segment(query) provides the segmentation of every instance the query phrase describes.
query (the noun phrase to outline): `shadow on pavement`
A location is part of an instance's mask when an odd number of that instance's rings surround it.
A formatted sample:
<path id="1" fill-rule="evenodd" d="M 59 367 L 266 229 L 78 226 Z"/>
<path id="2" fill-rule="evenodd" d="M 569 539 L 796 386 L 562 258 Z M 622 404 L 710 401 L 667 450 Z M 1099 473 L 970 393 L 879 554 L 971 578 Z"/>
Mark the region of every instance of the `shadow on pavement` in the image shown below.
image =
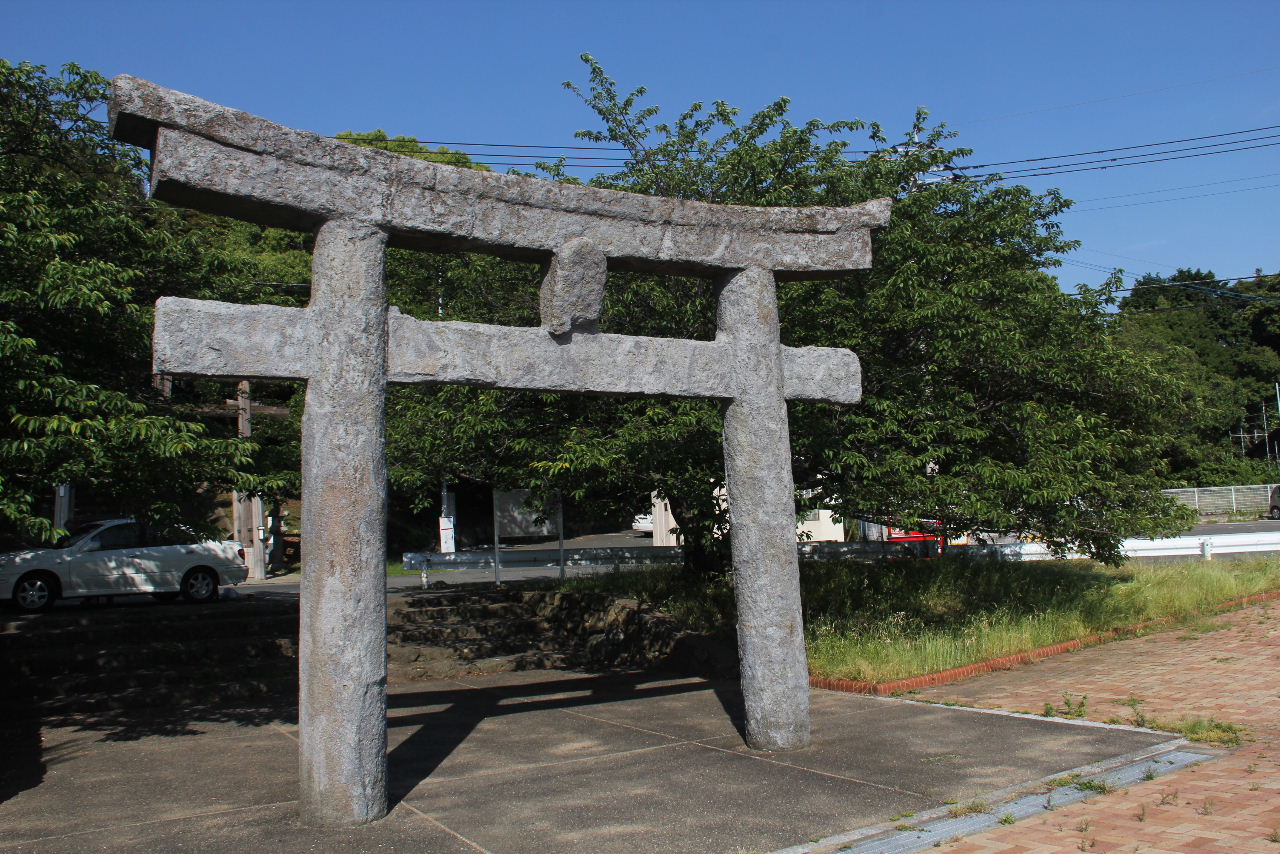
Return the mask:
<path id="1" fill-rule="evenodd" d="M 672 696 L 707 691 L 708 683 L 667 674 L 649 672 L 613 673 L 558 679 L 545 670 L 547 680 L 522 684 L 399 692 L 388 696 L 389 724 L 394 727 L 417 727 L 414 732 L 388 752 L 388 796 L 393 807 L 427 778 L 467 739 L 480 724 L 488 719 L 540 711 L 565 710 L 614 702 Z M 745 714 L 741 695 L 735 683 L 718 683 L 713 686 L 715 696 L 739 733 L 745 735 Z M 396 710 L 421 708 L 427 711 L 397 715 Z"/>
<path id="2" fill-rule="evenodd" d="M 43 752 L 41 724 L 37 717 L 7 723 L 0 729 L 0 741 L 3 745 L 4 759 L 0 763 L 0 804 L 21 792 L 38 786 L 43 781 L 47 767 Z"/>

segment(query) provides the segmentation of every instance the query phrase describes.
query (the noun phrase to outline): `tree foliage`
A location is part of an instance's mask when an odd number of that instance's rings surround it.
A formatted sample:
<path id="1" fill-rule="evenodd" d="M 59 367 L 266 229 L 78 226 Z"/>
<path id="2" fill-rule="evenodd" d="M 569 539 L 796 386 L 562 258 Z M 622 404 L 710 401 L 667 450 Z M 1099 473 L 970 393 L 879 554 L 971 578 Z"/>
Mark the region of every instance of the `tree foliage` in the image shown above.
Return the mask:
<path id="1" fill-rule="evenodd" d="M 891 224 L 873 234 L 874 267 L 830 280 L 780 284 L 784 344 L 848 347 L 864 362 L 864 401 L 856 407 L 797 402 L 790 407 L 794 470 L 803 506 L 830 505 L 844 516 L 940 530 L 1031 534 L 1114 561 L 1123 536 L 1173 532 L 1183 515 L 1155 489 L 1170 475 L 1161 455 L 1187 439 L 1164 418 L 1171 401 L 1189 413 L 1200 399 L 1187 374 L 1166 371 L 1169 349 L 1135 346 L 1137 335 L 1113 335 L 1112 288 L 1066 296 L 1046 270 L 1071 246 L 1055 219 L 1070 204 L 1059 194 L 964 177 L 951 167 L 970 152 L 948 146 L 953 135 L 918 111 L 896 144 L 879 124 L 855 121 L 793 123 L 784 98 L 745 118 L 724 102 L 696 103 L 667 123 L 638 89 L 624 95 L 593 59 L 584 56 L 589 77 L 585 90 L 568 83 L 600 121 L 581 138 L 624 146 L 629 158 L 620 170 L 590 179 L 593 186 L 713 202 L 765 206 L 850 205 L 887 195 L 895 201 Z M 107 86 L 101 77 L 70 66 L 57 78 L 33 66 L 0 65 L 0 277 L 0 522 L 10 531 L 50 534 L 34 505 L 56 482 L 87 481 L 130 491 L 136 512 L 171 513 L 201 484 L 231 484 L 281 496 L 296 487 L 296 417 L 262 430 L 262 447 L 229 438 L 179 415 L 178 406 L 216 400 L 223 390 L 194 382 L 175 401 L 161 401 L 148 386 L 150 307 L 159 294 L 298 305 L 309 271 L 310 237 L 171 209 L 142 200 L 137 155 L 110 141 L 92 114 Z M 461 388 L 403 387 L 389 394 L 389 465 L 393 489 L 422 507 L 443 478 L 532 487 L 544 499 L 561 492 L 599 514 L 640 512 L 654 490 L 671 501 L 695 564 L 721 563 L 722 406 L 720 402 L 682 399 L 612 399 Z M 415 317 L 537 326 L 540 267 L 478 255 L 434 255 L 392 249 L 387 258 L 390 301 Z M 718 281 L 620 272 L 610 276 L 602 328 L 627 334 L 708 339 L 714 335 Z M 339 137 L 461 167 L 476 167 L 468 157 L 380 131 Z M 574 181 L 561 162 L 540 165 L 553 180 Z M 864 135 L 872 151 L 852 160 L 854 134 Z"/>
<path id="2" fill-rule="evenodd" d="M 204 230 L 186 214 L 143 200 L 143 163 L 134 149 L 112 142 L 98 118 L 109 84 L 100 75 L 69 64 L 56 76 L 37 65 L 0 62 L 0 539 L 52 538 L 56 533 L 41 506 L 60 482 L 92 486 L 112 498 L 116 509 L 163 522 L 188 521 L 198 495 L 242 480 L 255 446 L 219 434 L 196 419 L 183 417 L 151 387 L 150 365 L 151 306 L 160 294 L 227 296 L 252 278 L 244 260 L 211 250 Z M 238 295 L 248 301 L 264 295 L 246 290 Z"/>
<path id="3" fill-rule="evenodd" d="M 1270 413 L 1265 428 L 1278 426 L 1275 382 L 1280 378 L 1280 276 L 1260 276 L 1232 283 L 1217 281 L 1212 271 L 1185 267 L 1168 276 L 1149 274 L 1139 277 L 1120 302 L 1115 334 L 1130 348 L 1155 355 L 1167 372 L 1182 378 L 1182 395 L 1166 399 L 1163 411 L 1171 434 L 1163 455 L 1169 462 L 1169 486 L 1207 486 L 1274 482 L 1280 478 L 1275 463 L 1267 460 L 1263 412 Z M 1251 434 L 1242 452 L 1239 435 L 1242 431 Z M 1276 453 L 1276 437 L 1269 438 L 1272 454 Z"/>
<path id="4" fill-rule="evenodd" d="M 836 280 L 782 284 L 779 293 L 785 344 L 848 347 L 860 355 L 864 368 L 864 402 L 855 408 L 804 402 L 790 405 L 796 483 L 807 503 L 835 507 L 845 519 L 863 518 L 941 530 L 1034 534 L 1057 548 L 1077 548 L 1114 561 L 1122 537 L 1173 532 L 1185 517 L 1159 490 L 1164 466 L 1158 452 L 1169 440 L 1159 414 L 1165 400 L 1183 391 L 1151 355 L 1127 348 L 1110 333 L 1106 291 L 1067 296 L 1044 270 L 1071 247 L 1055 218 L 1070 204 L 1056 191 L 1039 194 L 992 179 L 972 180 L 949 168 L 970 152 L 945 145 L 953 135 L 918 111 L 901 142 L 892 145 L 880 124 L 853 121 L 792 123 L 783 98 L 744 120 L 726 103 L 694 104 L 670 123 L 658 122 L 657 107 L 638 107 L 644 88 L 622 95 L 595 59 L 584 55 L 590 77 L 587 91 L 567 83 L 597 115 L 602 129 L 578 133 L 584 139 L 621 145 L 630 153 L 623 169 L 591 179 L 594 186 L 708 201 L 752 205 L 850 205 L 887 195 L 895 201 L 891 223 L 873 234 L 874 267 Z M 580 483 L 625 481 L 655 487 L 697 524 L 684 530 L 706 538 L 719 520 L 713 491 L 722 483 L 719 405 L 700 401 L 626 401 L 592 406 L 543 437 L 530 469 Z M 611 276 L 604 327 L 609 331 L 707 338 L 714 321 L 716 282 L 634 276 Z M 873 150 L 859 161 L 849 158 L 849 133 L 865 132 Z M 553 178 L 567 179 L 561 164 L 544 165 Z"/>

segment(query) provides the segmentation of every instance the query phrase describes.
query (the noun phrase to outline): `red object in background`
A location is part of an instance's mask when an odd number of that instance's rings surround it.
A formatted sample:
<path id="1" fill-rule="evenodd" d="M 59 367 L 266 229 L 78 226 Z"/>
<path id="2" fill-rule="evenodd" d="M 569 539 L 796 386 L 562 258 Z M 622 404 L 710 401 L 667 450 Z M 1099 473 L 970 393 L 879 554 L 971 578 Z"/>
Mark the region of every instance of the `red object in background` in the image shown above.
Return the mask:
<path id="1" fill-rule="evenodd" d="M 886 540 L 891 541 L 913 541 L 918 542 L 935 541 L 939 540 L 937 536 L 916 531 L 897 528 L 889 526 L 886 530 Z"/>

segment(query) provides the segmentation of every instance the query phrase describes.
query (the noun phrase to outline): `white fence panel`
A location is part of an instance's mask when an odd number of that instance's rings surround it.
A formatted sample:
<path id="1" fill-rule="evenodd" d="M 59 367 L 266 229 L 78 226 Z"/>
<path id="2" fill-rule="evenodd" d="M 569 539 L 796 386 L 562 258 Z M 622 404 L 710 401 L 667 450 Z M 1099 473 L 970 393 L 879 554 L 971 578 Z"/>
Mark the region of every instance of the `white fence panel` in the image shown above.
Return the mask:
<path id="1" fill-rule="evenodd" d="M 1264 552 L 1280 552 L 1280 530 L 1270 532 L 1190 536 L 1160 539 L 1129 539 L 1122 542 L 1121 549 L 1127 557 L 1164 557 L 1197 556 L 1212 560 L 1213 555 Z M 995 546 L 1003 558 L 1011 560 L 1047 560 L 1055 557 L 1046 546 L 1040 543 L 1018 543 Z M 1075 553 L 1064 556 L 1069 559 L 1077 559 L 1085 556 Z"/>
<path id="2" fill-rule="evenodd" d="M 1174 489 L 1162 490 L 1164 494 L 1172 496 L 1180 502 L 1195 509 L 1202 515 L 1223 515 L 1233 513 L 1253 513 L 1266 514 L 1271 505 L 1271 493 L 1276 484 L 1262 484 L 1219 487 Z"/>

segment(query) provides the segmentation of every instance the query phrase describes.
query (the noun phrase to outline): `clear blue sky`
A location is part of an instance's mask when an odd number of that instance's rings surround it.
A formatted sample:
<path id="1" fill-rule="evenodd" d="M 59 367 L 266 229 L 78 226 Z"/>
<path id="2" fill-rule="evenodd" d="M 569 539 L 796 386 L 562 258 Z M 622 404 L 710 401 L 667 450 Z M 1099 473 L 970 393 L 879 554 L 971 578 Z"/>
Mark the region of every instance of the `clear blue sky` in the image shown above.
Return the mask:
<path id="1" fill-rule="evenodd" d="M 895 139 L 920 105 L 961 133 L 956 143 L 975 149 L 971 164 L 1067 154 L 1280 125 L 1280 2 L 1256 2 L 804 2 L 617 0 L 470 3 L 377 0 L 110 2 L 0 0 L 0 56 L 57 67 L 70 60 L 107 74 L 128 73 L 321 134 L 378 128 L 437 141 L 571 145 L 575 129 L 594 126 L 593 117 L 561 83 L 586 80 L 578 55 L 590 51 L 623 87 L 648 86 L 644 100 L 672 115 L 695 100 L 723 99 L 749 113 L 781 95 L 793 98 L 793 119 L 860 118 L 882 122 Z M 1103 280 L 1094 267 L 1120 266 L 1135 274 L 1199 266 L 1224 276 L 1280 271 L 1280 145 L 1280 128 L 1235 137 L 1266 148 L 1154 164 L 1026 179 L 1035 190 L 1056 185 L 1079 204 L 1062 219 L 1067 235 L 1084 243 L 1058 273 L 1064 286 Z"/>

